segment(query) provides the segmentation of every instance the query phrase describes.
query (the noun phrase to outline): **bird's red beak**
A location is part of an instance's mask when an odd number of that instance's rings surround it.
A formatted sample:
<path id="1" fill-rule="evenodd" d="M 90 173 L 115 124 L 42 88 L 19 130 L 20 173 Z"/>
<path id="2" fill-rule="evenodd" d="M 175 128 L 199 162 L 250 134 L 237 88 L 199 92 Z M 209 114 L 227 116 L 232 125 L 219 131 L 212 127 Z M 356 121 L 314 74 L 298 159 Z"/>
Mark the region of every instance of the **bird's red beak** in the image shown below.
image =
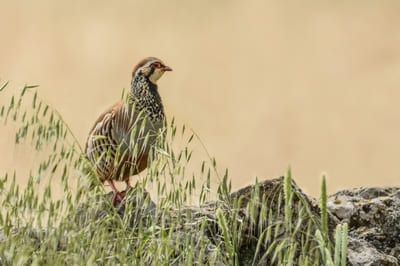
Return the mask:
<path id="1" fill-rule="evenodd" d="M 172 67 L 171 69 L 169 66 L 165 66 L 161 69 L 164 71 L 172 71 Z"/>

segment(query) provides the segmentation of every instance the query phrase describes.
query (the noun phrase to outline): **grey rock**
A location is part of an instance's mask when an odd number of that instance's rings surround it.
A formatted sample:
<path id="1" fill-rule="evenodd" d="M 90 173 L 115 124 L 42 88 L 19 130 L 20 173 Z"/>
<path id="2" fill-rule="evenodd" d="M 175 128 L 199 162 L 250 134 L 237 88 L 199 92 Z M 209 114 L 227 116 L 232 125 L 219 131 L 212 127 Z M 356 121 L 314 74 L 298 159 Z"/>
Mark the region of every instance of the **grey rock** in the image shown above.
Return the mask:
<path id="1" fill-rule="evenodd" d="M 388 255 L 378 251 L 375 247 L 367 242 L 367 241 L 349 237 L 348 252 L 348 258 L 350 265 L 357 266 L 375 266 L 398 265 L 397 260 L 395 257 Z"/>
<path id="2" fill-rule="evenodd" d="M 352 239 L 349 244 L 349 260 L 352 265 L 398 265 L 400 260 L 400 253 L 399 249 L 400 243 L 400 188 L 392 187 L 369 187 L 350 190 L 342 190 L 329 197 L 328 202 L 328 207 L 332 214 L 337 217 L 340 221 L 349 223 L 349 235 Z"/>
<path id="3" fill-rule="evenodd" d="M 342 195 L 337 195 L 337 196 L 333 198 L 329 198 L 329 200 L 327 204 L 327 206 L 331 213 L 332 213 L 339 219 L 343 222 L 347 222 L 347 224 L 350 220 L 350 218 L 356 211 L 356 207 L 353 202 L 349 200 L 349 197 Z"/>

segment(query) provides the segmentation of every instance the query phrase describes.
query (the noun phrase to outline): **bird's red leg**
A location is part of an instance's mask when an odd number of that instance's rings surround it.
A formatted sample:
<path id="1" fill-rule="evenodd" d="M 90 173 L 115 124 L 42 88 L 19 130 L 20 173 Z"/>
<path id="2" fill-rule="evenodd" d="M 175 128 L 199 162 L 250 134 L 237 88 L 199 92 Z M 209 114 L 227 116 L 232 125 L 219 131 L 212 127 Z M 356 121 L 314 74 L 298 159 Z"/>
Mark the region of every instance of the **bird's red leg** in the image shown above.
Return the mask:
<path id="1" fill-rule="evenodd" d="M 125 204 L 123 197 L 121 193 L 121 192 L 118 191 L 114 184 L 113 180 L 107 180 L 107 181 L 111 187 L 112 190 L 114 195 L 113 196 L 112 200 L 112 204 L 114 207 L 117 199 L 123 204 Z"/>
<path id="2" fill-rule="evenodd" d="M 125 196 L 128 191 L 130 187 L 130 180 L 128 179 L 126 180 L 125 181 L 126 184 L 126 188 L 123 192 L 122 190 L 121 194 L 124 198 Z"/>

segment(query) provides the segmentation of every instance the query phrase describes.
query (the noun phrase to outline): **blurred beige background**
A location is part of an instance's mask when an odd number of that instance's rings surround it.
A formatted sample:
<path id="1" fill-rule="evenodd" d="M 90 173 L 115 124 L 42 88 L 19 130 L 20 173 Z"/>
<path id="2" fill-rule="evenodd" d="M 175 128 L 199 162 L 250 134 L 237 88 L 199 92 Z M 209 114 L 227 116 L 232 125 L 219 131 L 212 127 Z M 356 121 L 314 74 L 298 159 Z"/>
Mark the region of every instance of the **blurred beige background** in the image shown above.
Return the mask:
<path id="1" fill-rule="evenodd" d="M 160 79 L 160 90 L 168 116 L 185 123 L 199 134 L 211 154 L 215 156 L 221 169 L 228 167 L 235 188 L 254 182 L 256 176 L 263 179 L 282 175 L 289 163 L 296 180 L 307 192 L 317 196 L 319 190 L 320 174 L 325 171 L 328 175 L 328 188 L 330 192 L 346 187 L 380 185 L 399 185 L 400 129 L 400 1 L 231 1 L 227 0 L 211 1 L 119 1 L 112 4 L 108 1 L 2 1 L 0 3 L 0 79 L 11 80 L 13 87 L 28 83 L 40 84 L 39 93 L 62 113 L 82 143 L 97 115 L 120 97 L 122 88 L 129 88 L 131 71 L 139 59 L 150 55 L 160 57 L 175 70 Z M 1 152 L 0 173 L 13 167 L 23 151 Z M 13 147 L 11 130 L 0 127 L 0 150 L 4 151 Z M 6 101 L 0 98 L 0 105 Z"/>

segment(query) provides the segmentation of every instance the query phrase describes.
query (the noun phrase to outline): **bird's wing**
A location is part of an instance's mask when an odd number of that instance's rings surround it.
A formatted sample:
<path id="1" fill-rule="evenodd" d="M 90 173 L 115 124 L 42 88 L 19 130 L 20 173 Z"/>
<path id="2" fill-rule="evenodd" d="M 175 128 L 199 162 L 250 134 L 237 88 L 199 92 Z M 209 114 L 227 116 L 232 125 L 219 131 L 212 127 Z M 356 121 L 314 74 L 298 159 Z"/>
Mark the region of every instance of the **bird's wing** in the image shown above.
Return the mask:
<path id="1" fill-rule="evenodd" d="M 94 135 L 108 135 L 108 133 L 112 133 L 111 131 L 113 131 L 113 127 L 115 127 L 115 123 L 111 122 L 114 120 L 117 113 L 121 113 L 120 109 L 121 110 L 123 106 L 123 102 L 118 102 L 113 105 L 104 111 L 97 119 L 92 127 L 89 132 L 89 136 L 86 142 L 85 148 L 85 152 L 87 152 L 88 146 L 89 138 Z M 117 134 L 113 134 L 114 136 Z M 117 120 L 119 120 L 118 117 Z"/>
<path id="2" fill-rule="evenodd" d="M 114 109 L 111 125 L 110 131 L 112 139 L 119 145 L 123 148 L 128 148 L 129 144 L 129 140 L 130 134 L 132 127 L 132 118 L 134 116 L 129 105 L 125 103 L 126 104 L 122 103 Z"/>

